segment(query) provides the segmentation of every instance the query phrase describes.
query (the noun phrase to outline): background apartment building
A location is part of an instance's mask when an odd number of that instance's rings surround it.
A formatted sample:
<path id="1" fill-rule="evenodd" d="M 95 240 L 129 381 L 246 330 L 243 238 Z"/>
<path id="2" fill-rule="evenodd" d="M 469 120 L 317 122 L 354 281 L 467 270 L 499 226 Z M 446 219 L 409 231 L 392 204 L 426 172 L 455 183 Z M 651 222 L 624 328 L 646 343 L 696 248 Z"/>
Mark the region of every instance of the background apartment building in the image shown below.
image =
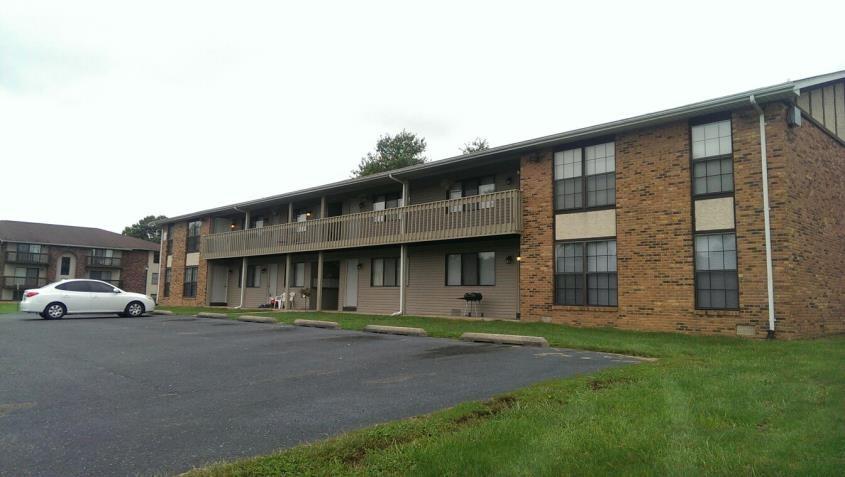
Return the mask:
<path id="1" fill-rule="evenodd" d="M 58 280 L 76 278 L 90 278 L 105 281 L 127 291 L 142 293 L 156 297 L 158 288 L 159 244 L 133 238 L 100 229 L 93 228 L 1 220 L 0 225 L 0 267 L 2 274 L 1 300 L 20 300 L 24 289 L 37 288 Z"/>
<path id="2" fill-rule="evenodd" d="M 272 296 L 295 296 L 291 308 L 425 315 L 462 315 L 464 292 L 482 292 L 481 314 L 488 317 L 634 329 L 756 336 L 815 336 L 845 331 L 845 108 L 845 73 L 838 72 L 510 145 L 473 154 L 181 216 L 165 221 L 162 242 L 166 264 L 159 294 L 163 304 L 257 306 Z"/>

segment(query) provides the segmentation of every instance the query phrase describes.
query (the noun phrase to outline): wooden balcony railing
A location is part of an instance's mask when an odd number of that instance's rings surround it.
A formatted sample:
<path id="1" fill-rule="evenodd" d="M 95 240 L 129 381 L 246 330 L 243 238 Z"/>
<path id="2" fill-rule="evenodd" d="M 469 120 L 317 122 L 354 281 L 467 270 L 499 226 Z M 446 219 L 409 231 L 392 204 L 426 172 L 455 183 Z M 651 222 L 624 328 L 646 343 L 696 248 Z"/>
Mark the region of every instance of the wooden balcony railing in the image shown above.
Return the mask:
<path id="1" fill-rule="evenodd" d="M 11 251 L 7 251 L 5 257 L 7 263 L 29 264 L 38 265 L 47 265 L 49 258 L 47 253 L 35 253 Z"/>
<path id="2" fill-rule="evenodd" d="M 121 257 L 113 257 L 93 255 L 90 255 L 86 257 L 88 267 L 121 268 Z"/>
<path id="3" fill-rule="evenodd" d="M 210 259 L 325 250 L 501 235 L 521 233 L 521 210 L 520 195 L 518 189 L 493 193 L 450 200 L 432 202 L 385 210 L 343 215 L 310 221 L 275 225 L 252 229 L 207 235 L 202 237 L 201 252 L 204 258 Z"/>
<path id="4" fill-rule="evenodd" d="M 25 289 L 39 288 L 47 284 L 46 278 L 25 277 L 7 276 L 2 276 L 2 288 Z"/>

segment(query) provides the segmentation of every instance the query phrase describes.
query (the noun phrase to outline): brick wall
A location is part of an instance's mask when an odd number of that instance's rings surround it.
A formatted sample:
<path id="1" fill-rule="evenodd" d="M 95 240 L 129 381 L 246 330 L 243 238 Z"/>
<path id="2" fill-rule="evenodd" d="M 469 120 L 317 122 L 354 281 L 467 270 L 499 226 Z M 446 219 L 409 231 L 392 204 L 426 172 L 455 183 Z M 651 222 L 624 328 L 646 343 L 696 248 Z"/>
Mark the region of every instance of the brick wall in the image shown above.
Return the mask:
<path id="1" fill-rule="evenodd" d="M 160 304 L 174 306 L 201 306 L 207 304 L 207 290 L 208 262 L 200 255 L 197 277 L 197 292 L 195 297 L 183 297 L 185 268 L 186 264 L 186 251 L 187 221 L 173 224 L 172 236 L 173 240 L 170 297 L 164 297 L 164 278 L 167 265 L 167 257 L 163 255 L 161 259 L 161 268 L 158 300 Z M 211 228 L 211 217 L 202 218 L 201 235 L 209 235 Z"/>
<path id="2" fill-rule="evenodd" d="M 779 334 L 785 333 L 791 336 L 816 336 L 845 332 L 845 240 L 845 146 L 805 117 L 803 125 L 797 128 L 784 128 L 782 147 L 788 157 L 788 180 L 784 202 L 789 204 L 787 217 L 783 226 L 783 239 L 775 244 L 784 256 L 781 267 L 787 274 L 777 275 L 775 292 Z"/>
<path id="3" fill-rule="evenodd" d="M 693 216 L 691 196 L 689 130 L 687 120 L 616 136 L 618 307 L 561 307 L 553 304 L 554 267 L 552 153 L 545 152 L 521 158 L 521 187 L 524 205 L 520 286 L 522 319 L 529 321 L 543 320 L 580 326 L 611 326 L 629 329 L 735 335 L 737 325 L 752 325 L 757 337 L 765 337 L 768 320 L 764 226 L 758 114 L 751 108 L 733 113 L 735 204 L 740 310 L 731 311 L 706 311 L 694 309 Z M 786 107 L 778 104 L 767 107 L 767 128 L 771 218 L 774 246 L 773 265 L 775 270 L 779 336 L 789 338 L 842 329 L 842 259 L 823 261 L 835 250 L 843 257 L 842 206 L 832 208 L 838 212 L 816 208 L 809 214 L 805 209 L 819 200 L 842 204 L 842 147 L 813 126 L 791 130 L 786 124 Z M 805 169 L 839 172 L 826 178 L 814 201 L 795 198 L 811 189 Z M 805 285 L 795 283 L 796 250 L 807 249 L 807 240 L 823 243 L 817 250 L 800 252 L 807 264 L 802 265 L 797 282 L 815 284 L 809 298 Z M 815 322 L 814 314 L 826 317 L 823 325 Z M 837 285 L 822 286 L 838 278 Z M 814 267 L 824 273 L 811 272 Z"/>
<path id="4" fill-rule="evenodd" d="M 132 251 L 123 251 L 121 261 L 120 281 L 123 289 L 130 292 L 146 294 L 146 283 L 148 259 L 149 251 L 136 250 Z"/>

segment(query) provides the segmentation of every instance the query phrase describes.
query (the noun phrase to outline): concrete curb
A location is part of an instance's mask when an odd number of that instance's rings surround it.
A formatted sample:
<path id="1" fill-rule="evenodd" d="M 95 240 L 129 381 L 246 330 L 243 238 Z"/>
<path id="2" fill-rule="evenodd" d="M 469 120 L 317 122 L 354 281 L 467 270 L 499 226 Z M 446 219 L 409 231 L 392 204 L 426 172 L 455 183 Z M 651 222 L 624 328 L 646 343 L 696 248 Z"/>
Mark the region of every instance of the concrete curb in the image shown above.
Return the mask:
<path id="1" fill-rule="evenodd" d="M 221 313 L 204 312 L 200 312 L 195 316 L 200 317 L 207 318 L 224 319 L 228 319 L 228 315 Z"/>
<path id="2" fill-rule="evenodd" d="M 168 310 L 155 310 L 151 312 L 151 314 L 156 315 L 173 315 L 173 312 Z"/>
<path id="3" fill-rule="evenodd" d="M 402 327 L 378 325 L 368 325 L 364 327 L 363 331 L 367 332 L 389 334 L 424 337 L 428 336 L 427 332 L 422 328 Z"/>
<path id="4" fill-rule="evenodd" d="M 274 318 L 266 316 L 242 315 L 235 318 L 239 321 L 247 322 L 266 323 L 274 324 L 278 322 Z"/>
<path id="5" fill-rule="evenodd" d="M 532 336 L 513 335 L 482 333 L 463 333 L 460 338 L 463 341 L 485 342 L 490 343 L 545 347 L 550 347 L 547 341 L 544 337 Z"/>
<path id="6" fill-rule="evenodd" d="M 314 320 L 296 319 L 293 324 L 298 326 L 313 327 L 331 329 L 339 329 L 340 327 L 339 323 L 335 322 L 327 321 Z"/>

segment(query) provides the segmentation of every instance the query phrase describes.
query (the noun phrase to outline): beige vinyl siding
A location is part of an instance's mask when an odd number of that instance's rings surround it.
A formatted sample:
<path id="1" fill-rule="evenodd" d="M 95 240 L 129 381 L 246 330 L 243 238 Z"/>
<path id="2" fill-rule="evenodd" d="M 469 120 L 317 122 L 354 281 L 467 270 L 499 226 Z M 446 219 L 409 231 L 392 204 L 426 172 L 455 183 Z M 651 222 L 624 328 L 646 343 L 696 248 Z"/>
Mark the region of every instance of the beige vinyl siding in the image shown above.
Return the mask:
<path id="1" fill-rule="evenodd" d="M 495 174 L 496 191 L 503 191 L 519 188 L 519 177 L 518 168 L 511 166 L 500 166 L 487 170 L 476 169 L 459 174 L 414 180 L 410 182 L 410 204 L 417 204 L 445 200 L 449 198 L 449 190 L 452 184 L 462 180 L 479 178 Z M 506 184 L 510 178 L 511 184 Z"/>
<path id="2" fill-rule="evenodd" d="M 268 303 L 269 297 L 280 295 L 284 290 L 284 278 L 285 260 L 284 256 L 275 256 L 271 257 L 251 258 L 248 261 L 248 265 L 260 266 L 268 270 L 261 272 L 260 287 L 247 287 L 244 296 L 244 307 L 256 307 L 262 304 Z M 228 306 L 234 306 L 240 305 L 240 289 L 238 281 L 242 264 L 241 260 L 234 262 L 230 262 L 229 266 L 232 271 L 229 275 L 228 292 Z M 276 264 L 277 276 L 275 289 L 271 289 L 271 279 L 270 274 L 272 270 L 271 264 Z"/>
<path id="3" fill-rule="evenodd" d="M 809 90 L 802 90 L 798 100 L 799 107 L 831 132 L 845 141 L 845 82 L 841 81 L 835 83 L 822 86 Z"/>
<path id="4" fill-rule="evenodd" d="M 358 298 L 357 313 L 390 314 L 399 310 L 399 287 L 371 287 L 371 263 L 373 258 L 386 258 L 393 257 L 398 258 L 400 254 L 400 247 L 383 248 L 357 251 L 353 253 L 338 254 L 332 255 L 332 260 L 341 260 L 340 275 L 340 284 L 338 302 L 339 309 L 343 309 L 346 292 L 346 259 L 356 258 L 361 265 L 358 274 Z"/>
<path id="5" fill-rule="evenodd" d="M 518 239 L 510 239 L 455 242 L 433 245 L 409 246 L 409 277 L 406 292 L 407 314 L 415 315 L 461 316 L 464 309 L 464 302 L 457 299 L 467 292 L 480 292 L 484 296 L 479 310 L 485 317 L 515 319 L 518 311 L 518 276 L 516 259 L 519 249 Z M 446 255 L 451 253 L 482 252 L 495 251 L 495 286 L 446 286 Z M 507 264 L 505 259 L 509 256 L 514 258 L 513 263 Z"/>

